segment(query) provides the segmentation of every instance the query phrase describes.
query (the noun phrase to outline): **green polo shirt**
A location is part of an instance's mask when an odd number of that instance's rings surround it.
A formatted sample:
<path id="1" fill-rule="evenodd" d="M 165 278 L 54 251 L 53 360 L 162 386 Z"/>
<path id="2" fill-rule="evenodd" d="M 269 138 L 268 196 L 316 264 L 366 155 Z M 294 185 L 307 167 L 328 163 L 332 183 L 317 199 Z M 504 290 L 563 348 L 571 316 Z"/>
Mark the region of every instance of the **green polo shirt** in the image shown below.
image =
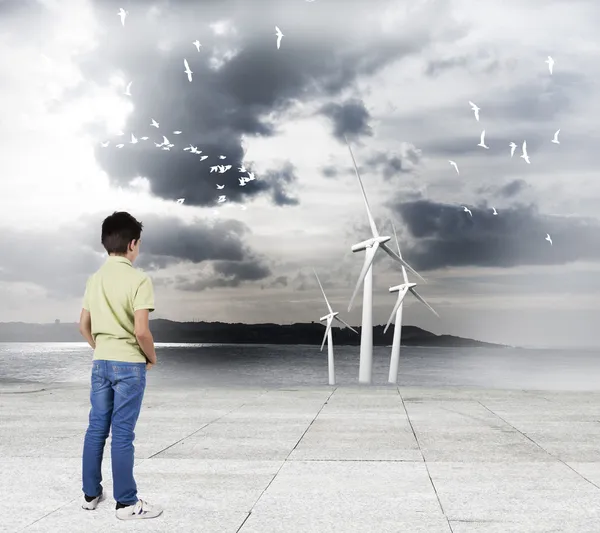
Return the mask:
<path id="1" fill-rule="evenodd" d="M 109 256 L 103 266 L 88 279 L 83 302 L 83 308 L 89 311 L 91 316 L 91 332 L 95 342 L 94 360 L 110 360 L 135 363 L 145 363 L 147 360 L 137 341 L 134 331 L 134 311 L 145 309 L 154 310 L 154 295 L 152 282 L 148 275 L 134 268 L 131 262 L 123 256 Z"/>

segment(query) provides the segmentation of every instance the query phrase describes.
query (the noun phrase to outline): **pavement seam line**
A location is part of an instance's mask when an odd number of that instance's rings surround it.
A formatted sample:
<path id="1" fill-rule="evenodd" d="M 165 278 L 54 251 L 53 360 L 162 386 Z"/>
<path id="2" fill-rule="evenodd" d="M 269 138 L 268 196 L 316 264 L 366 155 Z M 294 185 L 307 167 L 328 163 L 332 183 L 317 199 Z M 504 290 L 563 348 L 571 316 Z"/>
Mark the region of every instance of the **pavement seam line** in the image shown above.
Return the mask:
<path id="1" fill-rule="evenodd" d="M 288 454 L 281 464 L 279 468 L 265 488 L 261 493 L 248 512 L 246 517 L 236 531 L 236 533 L 239 533 L 242 528 L 245 524 L 252 513 L 254 508 L 276 478 L 281 470 L 288 460 L 290 456 L 297 447 L 311 427 L 320 414 L 324 407 L 329 401 L 337 389 L 337 385 L 331 392 L 328 397 L 298 440 L 292 449 Z"/>
<path id="2" fill-rule="evenodd" d="M 451 533 L 453 533 L 453 529 L 450 520 L 446 514 L 441 501 L 436 487 L 431 476 L 424 454 L 417 436 L 408 412 L 403 398 L 399 387 L 395 387 L 400 398 L 410 426 L 414 437 L 420 452 L 423 458 L 423 462 L 424 464 L 429 478 L 444 517 L 446 520 Z"/>

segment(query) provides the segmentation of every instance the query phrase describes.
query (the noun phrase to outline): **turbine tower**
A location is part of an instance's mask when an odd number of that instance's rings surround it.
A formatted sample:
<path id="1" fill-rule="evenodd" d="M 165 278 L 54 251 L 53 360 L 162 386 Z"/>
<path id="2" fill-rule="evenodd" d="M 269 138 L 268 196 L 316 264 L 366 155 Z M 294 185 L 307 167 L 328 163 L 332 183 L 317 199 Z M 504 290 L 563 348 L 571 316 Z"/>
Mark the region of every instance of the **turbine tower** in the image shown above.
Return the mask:
<path id="1" fill-rule="evenodd" d="M 392 346 L 389 375 L 389 383 L 396 384 L 398 375 L 399 359 L 401 340 L 402 318 L 403 302 L 404 298 L 409 291 L 439 318 L 438 313 L 418 294 L 414 288 L 418 284 L 414 283 L 409 283 L 405 268 L 402 265 L 402 271 L 404 283 L 393 287 L 389 287 L 389 292 L 398 292 L 398 297 L 389 319 L 384 330 L 384 334 L 390 325 L 395 313 L 395 323 Z M 401 252 L 394 226 L 392 223 L 392 227 L 398 250 L 398 254 L 401 258 Z"/>
<path id="2" fill-rule="evenodd" d="M 339 313 L 333 311 L 328 301 L 323 288 L 317 274 L 313 269 L 322 293 L 329 311 L 330 313 L 320 318 L 320 321 L 326 320 L 326 329 L 320 351 L 322 351 L 326 338 L 328 345 L 328 363 L 329 385 L 335 385 L 335 378 L 334 359 L 333 348 L 332 325 L 334 319 L 338 321 L 353 331 L 358 334 L 357 331 L 337 316 Z"/>
<path id="3" fill-rule="evenodd" d="M 375 254 L 379 248 L 383 249 L 390 257 L 411 271 L 421 279 L 425 281 L 415 270 L 385 244 L 392 237 L 379 235 L 376 225 L 371 213 L 364 188 L 358 170 L 350 145 L 345 137 L 350 153 L 361 190 L 372 234 L 371 238 L 356 244 L 351 247 L 352 252 L 366 251 L 365 260 L 347 310 L 350 311 L 361 284 L 364 280 L 363 291 L 363 300 L 361 334 L 359 376 L 359 383 L 370 384 L 372 379 L 373 326 L 372 317 L 372 292 L 373 286 L 372 265 Z"/>

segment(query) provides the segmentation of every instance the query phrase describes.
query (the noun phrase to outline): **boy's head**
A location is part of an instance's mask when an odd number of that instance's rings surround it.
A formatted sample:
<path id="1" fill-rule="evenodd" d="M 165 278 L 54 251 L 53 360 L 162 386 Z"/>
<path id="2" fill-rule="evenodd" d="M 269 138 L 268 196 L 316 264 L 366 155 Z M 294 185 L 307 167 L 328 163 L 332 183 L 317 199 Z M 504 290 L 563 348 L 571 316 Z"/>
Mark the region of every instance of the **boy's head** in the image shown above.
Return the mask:
<path id="1" fill-rule="evenodd" d="M 101 242 L 109 255 L 120 255 L 125 257 L 133 263 L 139 254 L 139 248 L 141 235 L 143 224 L 137 220 L 127 212 L 115 212 L 103 221 L 102 228 Z"/>

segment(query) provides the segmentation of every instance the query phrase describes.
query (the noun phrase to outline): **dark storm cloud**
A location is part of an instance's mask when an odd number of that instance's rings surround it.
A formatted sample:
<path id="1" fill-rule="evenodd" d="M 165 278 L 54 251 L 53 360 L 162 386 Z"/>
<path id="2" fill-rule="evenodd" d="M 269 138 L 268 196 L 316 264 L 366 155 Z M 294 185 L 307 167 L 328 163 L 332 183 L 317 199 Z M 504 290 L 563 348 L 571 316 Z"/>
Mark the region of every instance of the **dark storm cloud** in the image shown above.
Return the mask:
<path id="1" fill-rule="evenodd" d="M 416 240 L 414 246 L 402 252 L 413 267 L 427 270 L 455 266 L 481 266 L 510 267 L 520 265 L 549 265 L 564 264 L 580 260 L 597 261 L 600 257 L 600 223 L 594 219 L 550 216 L 539 213 L 535 206 L 516 206 L 499 210 L 496 217 L 488 206 L 467 206 L 474 213 L 471 218 L 460 206 L 436 203 L 426 200 L 412 202 L 396 202 L 389 206 L 404 222 L 409 232 Z M 544 240 L 549 232 L 554 245 Z"/>
<path id="2" fill-rule="evenodd" d="M 362 100 L 358 99 L 351 99 L 341 104 L 331 103 L 327 104 L 321 108 L 320 113 L 329 118 L 333 124 L 333 135 L 340 141 L 345 142 L 344 135 L 349 139 L 356 139 L 363 136 L 372 136 L 373 132 L 369 124 L 370 115 Z"/>
<path id="3" fill-rule="evenodd" d="M 371 31 L 362 24 L 364 7 L 354 2 L 344 7 L 345 21 L 317 34 L 305 22 L 331 15 L 334 8 L 282 0 L 191 2 L 170 2 L 154 21 L 147 15 L 147 2 L 129 2 L 127 24 L 122 28 L 116 15 L 120 2 L 99 0 L 94 3 L 100 24 L 107 28 L 100 38 L 97 50 L 79 59 L 87 83 L 105 84 L 114 71 L 120 68 L 126 81 L 133 81 L 131 98 L 135 107 L 123 131 L 161 141 L 163 133 L 177 146 L 170 151 L 157 150 L 151 142 L 127 145 L 121 150 L 97 148 L 97 158 L 114 183 L 123 184 L 140 175 L 148 178 L 153 194 L 165 198 L 186 197 L 186 204 L 207 206 L 216 202 L 215 181 L 226 186 L 228 201 L 242 201 L 249 196 L 268 193 L 279 204 L 294 203 L 283 189 L 291 185 L 284 174 L 279 174 L 281 181 L 258 179 L 239 188 L 237 169 L 244 157 L 241 141 L 243 135 L 268 137 L 276 132 L 272 113 L 282 116 L 292 100 L 307 101 L 323 98 L 329 101 L 354 84 L 357 78 L 375 73 L 390 62 L 419 51 L 431 41 L 436 28 L 448 23 L 442 9 L 416 16 L 405 30 L 374 38 Z M 236 32 L 228 35 L 215 36 L 208 25 L 219 20 L 231 20 Z M 214 51 L 226 52 L 228 48 L 237 52 L 218 69 L 211 68 L 210 57 Z M 210 157 L 202 163 L 198 157 L 181 150 L 189 144 L 196 146 Z M 356 108 L 348 127 L 365 129 L 360 109 Z M 209 167 L 220 163 L 230 164 L 234 167 L 225 174 L 209 174 Z M 285 33 L 281 50 L 275 47 L 274 27 L 277 23 Z M 170 51 L 157 51 L 157 42 L 167 37 L 175 41 Z M 191 84 L 184 75 L 183 58 L 187 58 L 195 75 Z M 203 44 L 199 54 L 191 44 L 196 35 Z M 149 127 L 151 117 L 160 122 L 160 131 Z M 178 129 L 184 132 L 174 137 L 168 133 Z M 221 153 L 228 159 L 218 160 Z"/>
<path id="4" fill-rule="evenodd" d="M 366 160 L 365 168 L 358 167 L 363 173 L 376 172 L 381 173 L 386 180 L 403 173 L 409 173 L 412 169 L 411 165 L 415 165 L 419 163 L 420 159 L 419 155 L 413 151 L 407 153 L 405 159 L 396 154 L 392 154 L 384 152 L 378 152 Z M 410 162 L 407 165 L 406 161 Z"/>
<path id="5" fill-rule="evenodd" d="M 252 260 L 238 262 L 226 261 L 216 261 L 212 264 L 216 277 L 205 278 L 201 278 L 194 280 L 186 280 L 174 285 L 176 289 L 193 292 L 197 292 L 211 288 L 230 287 L 238 287 L 243 281 L 257 281 L 268 277 L 271 273 L 270 268 L 257 259 L 250 259 Z"/>
<path id="6" fill-rule="evenodd" d="M 288 162 L 281 169 L 269 171 L 261 179 L 270 185 L 270 189 L 272 192 L 272 199 L 275 204 L 279 206 L 283 206 L 288 205 L 293 206 L 299 204 L 299 200 L 288 195 L 288 185 L 293 183 L 298 180 L 295 171 L 294 166 Z"/>
<path id="7" fill-rule="evenodd" d="M 106 253 L 100 242 L 102 217 L 86 217 L 67 227 L 59 227 L 46 234 L 21 232 L 17 230 L 5 230 L 0 232 L 0 256 L 2 260 L 0 281 L 29 282 L 45 287 L 52 296 L 58 298 L 82 295 L 86 280 L 106 260 Z M 253 252 L 244 242 L 244 237 L 250 229 L 242 223 L 234 220 L 217 221 L 210 227 L 203 220 L 189 226 L 174 218 L 161 218 L 155 215 L 143 215 L 138 218 L 144 223 L 141 252 L 135 266 L 147 271 L 153 271 L 185 261 L 197 264 L 210 260 L 218 279 L 222 278 L 229 283 L 239 283 L 246 280 L 254 281 L 270 276 L 270 270 L 264 259 Z"/>
<path id="8" fill-rule="evenodd" d="M 502 185 L 492 184 L 487 184 L 476 189 L 476 192 L 481 195 L 489 197 L 491 195 L 499 196 L 503 198 L 513 198 L 528 189 L 530 186 L 524 179 L 514 179 Z"/>

